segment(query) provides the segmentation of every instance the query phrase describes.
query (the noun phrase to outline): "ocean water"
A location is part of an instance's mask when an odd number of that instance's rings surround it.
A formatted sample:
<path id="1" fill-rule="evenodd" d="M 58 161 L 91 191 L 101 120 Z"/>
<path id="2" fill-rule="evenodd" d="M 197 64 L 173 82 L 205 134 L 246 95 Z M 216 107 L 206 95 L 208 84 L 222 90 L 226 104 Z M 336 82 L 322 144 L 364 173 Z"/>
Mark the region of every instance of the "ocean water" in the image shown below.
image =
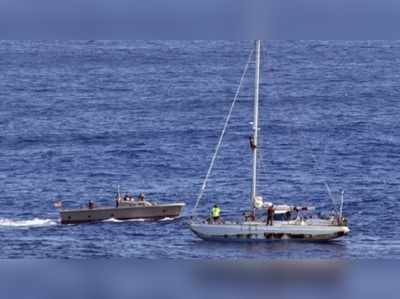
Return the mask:
<path id="1" fill-rule="evenodd" d="M 328 183 L 336 198 L 341 190 L 345 191 L 344 213 L 348 219 L 351 233 L 348 237 L 331 243 L 304 243 L 278 242 L 254 244 L 220 244 L 201 241 L 190 232 L 187 224 L 247 58 L 253 44 L 248 41 L 0 41 L 0 258 L 71 258 L 110 257 L 202 259 L 227 259 L 246 258 L 265 259 L 398 258 L 400 254 L 399 202 L 400 132 L 400 41 L 271 41 L 263 43 L 261 96 L 262 160 L 259 176 L 259 192 L 266 200 L 300 205 L 305 204 L 329 211 L 333 206 L 324 184 Z M 253 69 L 251 65 L 212 176 L 198 212 L 206 215 L 214 202 L 221 205 L 223 218 L 240 216 L 249 204 L 251 157 L 247 139 L 251 131 L 252 111 Z M 110 203 L 118 187 L 136 194 L 144 192 L 147 198 L 166 202 L 183 201 L 188 205 L 180 218 L 155 222 L 141 221 L 111 221 L 80 225 L 59 225 L 57 211 L 51 206 L 54 198 L 62 198 L 65 207 L 79 207 L 91 199 L 104 206 Z"/>

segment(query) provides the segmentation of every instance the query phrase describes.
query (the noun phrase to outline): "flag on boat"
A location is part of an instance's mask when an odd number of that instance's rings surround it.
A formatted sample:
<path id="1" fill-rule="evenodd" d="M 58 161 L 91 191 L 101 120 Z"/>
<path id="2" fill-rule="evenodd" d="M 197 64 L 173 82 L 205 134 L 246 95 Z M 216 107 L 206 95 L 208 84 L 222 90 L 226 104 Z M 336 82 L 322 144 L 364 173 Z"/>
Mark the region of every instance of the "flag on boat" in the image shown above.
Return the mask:
<path id="1" fill-rule="evenodd" d="M 53 205 L 54 208 L 58 209 L 62 208 L 62 201 L 60 200 L 58 200 L 54 202 Z"/>

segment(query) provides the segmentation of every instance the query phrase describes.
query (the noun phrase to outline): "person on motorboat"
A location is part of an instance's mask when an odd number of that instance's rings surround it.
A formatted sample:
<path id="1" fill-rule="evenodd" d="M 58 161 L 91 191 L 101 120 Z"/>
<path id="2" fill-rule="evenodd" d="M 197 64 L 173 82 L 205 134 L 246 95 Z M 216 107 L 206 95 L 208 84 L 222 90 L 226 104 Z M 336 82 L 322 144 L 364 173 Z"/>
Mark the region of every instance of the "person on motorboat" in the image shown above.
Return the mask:
<path id="1" fill-rule="evenodd" d="M 95 207 L 95 203 L 91 200 L 89 200 L 87 207 L 90 209 L 94 209 Z"/>
<path id="2" fill-rule="evenodd" d="M 138 197 L 138 201 L 144 201 L 145 200 L 145 196 L 143 192 L 141 192 Z"/>

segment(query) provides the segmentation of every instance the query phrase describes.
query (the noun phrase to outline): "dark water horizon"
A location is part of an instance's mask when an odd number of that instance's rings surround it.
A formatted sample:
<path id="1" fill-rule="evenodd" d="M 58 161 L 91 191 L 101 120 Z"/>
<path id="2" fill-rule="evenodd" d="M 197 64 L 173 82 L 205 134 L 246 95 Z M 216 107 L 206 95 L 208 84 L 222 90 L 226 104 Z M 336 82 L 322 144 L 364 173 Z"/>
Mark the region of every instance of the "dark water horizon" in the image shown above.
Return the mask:
<path id="1" fill-rule="evenodd" d="M 198 194 L 248 55 L 254 43 L 245 41 L 0 41 L 0 237 L 2 241 L 0 258 L 69 258 L 112 257 L 193 259 L 327 259 L 398 258 L 400 253 L 399 207 L 400 127 L 399 115 L 400 109 L 400 41 L 272 41 L 263 43 L 261 98 L 262 165 L 259 180 L 259 193 L 268 201 L 311 205 L 323 210 L 332 210 L 332 204 L 324 186 L 327 182 L 336 195 L 345 190 L 344 213 L 349 221 L 351 234 L 343 239 L 325 244 L 317 243 L 220 244 L 201 241 L 190 232 L 187 222 Z M 247 138 L 251 131 L 252 111 L 253 71 L 251 66 L 206 192 L 198 213 L 206 215 L 213 204 L 219 203 L 224 217 L 240 216 L 247 208 L 251 182 L 251 158 Z M 118 186 L 135 194 L 144 192 L 147 198 L 165 202 L 184 201 L 187 205 L 181 218 L 156 222 L 130 221 L 123 222 L 111 221 L 82 225 L 59 225 L 57 212 L 52 206 L 54 199 L 61 198 L 67 207 L 79 207 L 91 199 L 102 205 L 110 204 Z"/>

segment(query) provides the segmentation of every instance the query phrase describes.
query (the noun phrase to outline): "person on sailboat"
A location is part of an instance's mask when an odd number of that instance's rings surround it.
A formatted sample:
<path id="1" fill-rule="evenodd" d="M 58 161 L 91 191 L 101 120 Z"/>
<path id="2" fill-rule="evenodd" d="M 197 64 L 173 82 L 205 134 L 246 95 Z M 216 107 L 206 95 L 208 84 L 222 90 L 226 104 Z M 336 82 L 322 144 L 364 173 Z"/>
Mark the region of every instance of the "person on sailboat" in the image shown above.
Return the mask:
<path id="1" fill-rule="evenodd" d="M 220 213 L 221 211 L 217 204 L 215 204 L 211 210 L 210 217 L 211 215 L 210 219 L 211 217 L 212 222 L 218 222 L 220 218 Z"/>
<path id="2" fill-rule="evenodd" d="M 272 205 L 270 205 L 267 210 L 267 225 L 271 225 L 272 227 L 273 223 L 274 211 L 274 206 Z"/>
<path id="3" fill-rule="evenodd" d="M 257 147 L 254 141 L 254 137 L 253 136 L 249 136 L 249 140 L 251 149 L 253 152 Z"/>

